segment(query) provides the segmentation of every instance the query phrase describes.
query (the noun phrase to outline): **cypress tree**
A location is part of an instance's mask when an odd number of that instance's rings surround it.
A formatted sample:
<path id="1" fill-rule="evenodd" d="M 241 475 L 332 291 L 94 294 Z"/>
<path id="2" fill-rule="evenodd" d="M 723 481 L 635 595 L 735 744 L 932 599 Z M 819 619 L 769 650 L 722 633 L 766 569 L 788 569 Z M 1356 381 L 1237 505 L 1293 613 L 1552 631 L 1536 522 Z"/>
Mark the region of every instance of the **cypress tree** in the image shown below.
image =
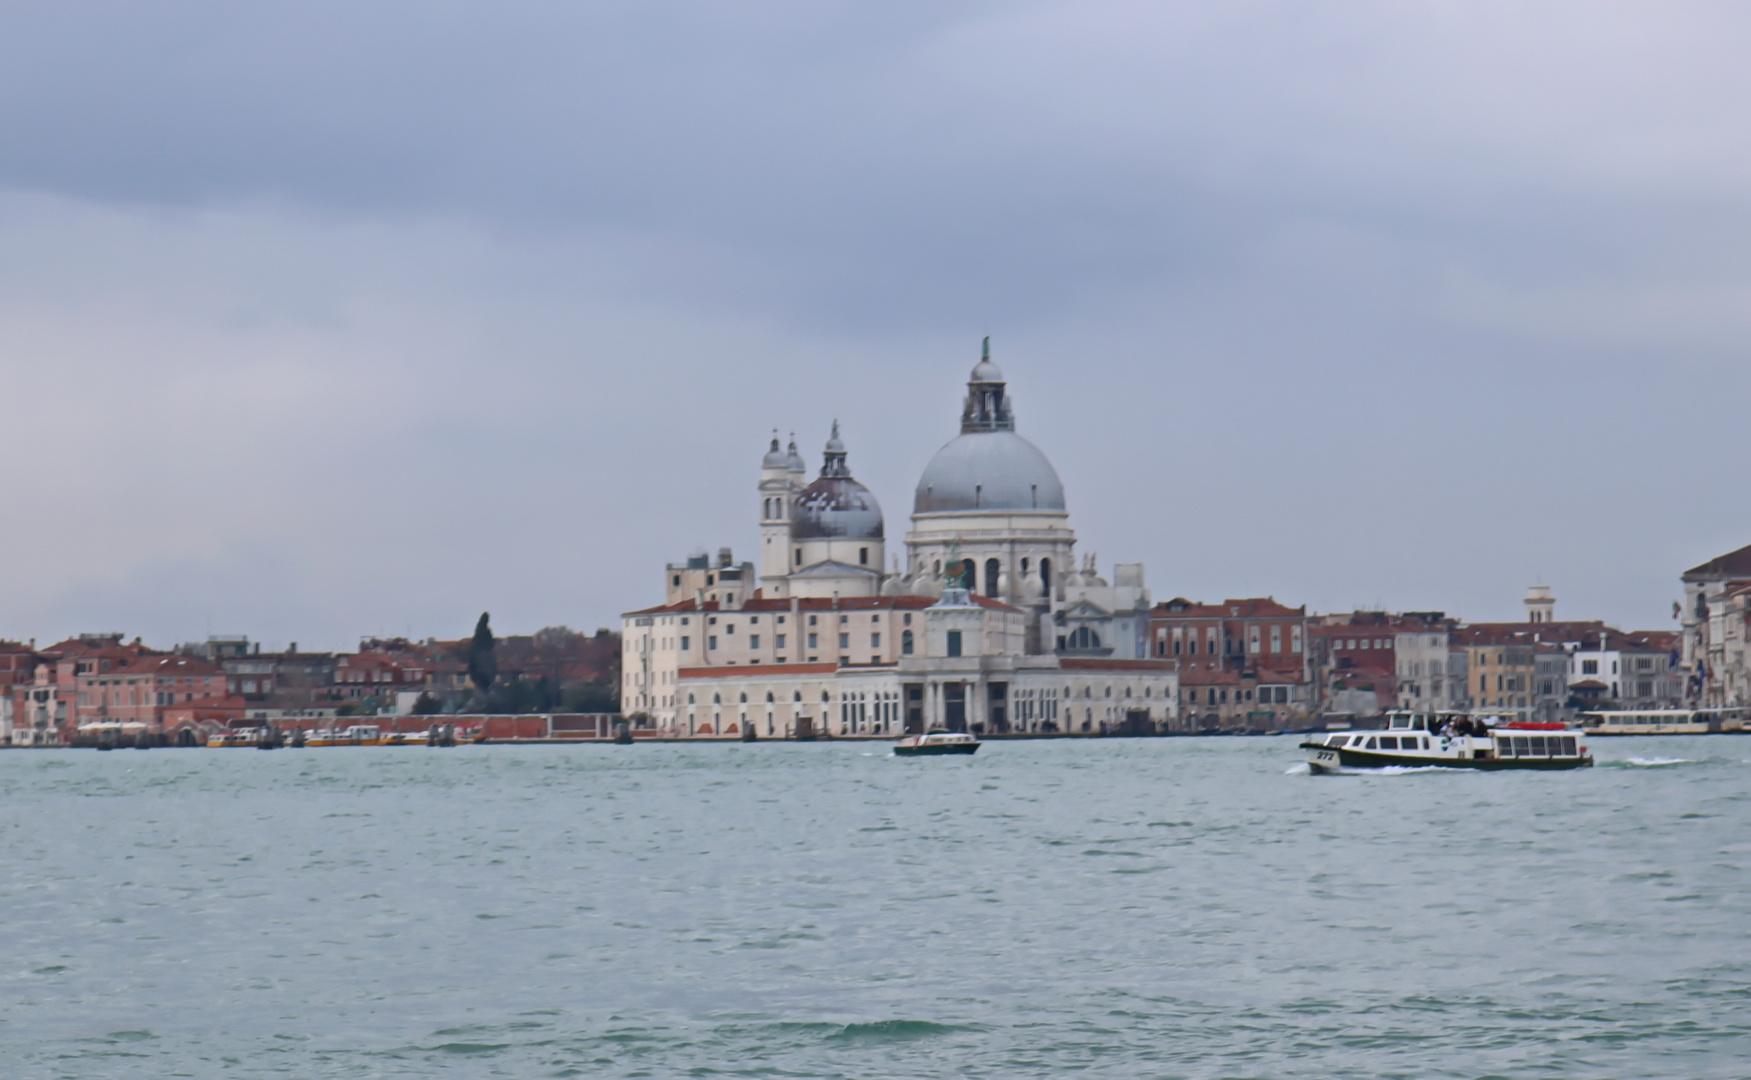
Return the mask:
<path id="1" fill-rule="evenodd" d="M 494 652 L 495 642 L 489 623 L 489 613 L 483 612 L 478 621 L 468 652 L 468 674 L 480 698 L 485 698 L 497 676 L 497 667 Z"/>

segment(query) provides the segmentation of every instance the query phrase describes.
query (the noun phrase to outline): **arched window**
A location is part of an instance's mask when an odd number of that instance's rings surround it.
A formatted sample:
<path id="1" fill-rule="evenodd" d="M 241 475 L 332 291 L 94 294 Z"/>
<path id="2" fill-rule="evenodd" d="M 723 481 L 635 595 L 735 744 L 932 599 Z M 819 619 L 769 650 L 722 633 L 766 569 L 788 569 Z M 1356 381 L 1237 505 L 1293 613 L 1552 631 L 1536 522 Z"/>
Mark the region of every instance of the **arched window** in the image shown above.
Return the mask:
<path id="1" fill-rule="evenodd" d="M 696 704 L 695 695 L 690 692 L 687 698 L 687 702 L 690 706 Z"/>
<path id="2" fill-rule="evenodd" d="M 1098 633 L 1086 626 L 1080 626 L 1069 635 L 1068 642 L 1069 648 L 1076 650 L 1098 649 L 1100 645 L 1100 639 Z"/>
<path id="3" fill-rule="evenodd" d="M 904 630 L 901 637 L 902 655 L 913 655 L 914 651 L 914 635 L 912 630 Z"/>
<path id="4" fill-rule="evenodd" d="M 940 576 L 942 572 L 942 565 L 940 560 L 936 560 L 933 564 L 933 575 Z"/>
<path id="5" fill-rule="evenodd" d="M 746 704 L 748 699 L 746 692 L 742 692 L 739 697 L 739 704 Z"/>
<path id="6" fill-rule="evenodd" d="M 714 692 L 713 699 L 713 704 L 717 705 L 721 704 L 721 695 Z"/>
<path id="7" fill-rule="evenodd" d="M 793 692 L 793 703 L 801 703 L 803 699 L 799 689 Z"/>
<path id="8" fill-rule="evenodd" d="M 772 704 L 775 700 L 774 696 L 772 692 L 768 691 L 765 699 L 768 704 Z"/>
<path id="9" fill-rule="evenodd" d="M 1049 598 L 1051 594 L 1052 584 L 1051 576 L 1052 570 L 1051 560 L 1043 557 L 1040 561 L 1040 575 L 1043 594 Z"/>
<path id="10" fill-rule="evenodd" d="M 988 597 L 995 598 L 999 595 L 998 586 L 1000 571 L 1000 563 L 995 557 L 985 561 L 985 593 Z"/>

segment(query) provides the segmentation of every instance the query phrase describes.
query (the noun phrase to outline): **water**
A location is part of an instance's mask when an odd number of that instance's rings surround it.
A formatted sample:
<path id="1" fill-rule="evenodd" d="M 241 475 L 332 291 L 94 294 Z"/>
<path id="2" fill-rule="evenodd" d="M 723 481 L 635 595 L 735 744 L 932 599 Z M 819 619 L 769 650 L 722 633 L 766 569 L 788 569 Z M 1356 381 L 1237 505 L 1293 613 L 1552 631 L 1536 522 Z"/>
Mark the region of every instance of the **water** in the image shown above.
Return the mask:
<path id="1" fill-rule="evenodd" d="M 757 745 L 0 752 L 0 1076 L 35 1077 L 1063 1077 L 1743 1077 L 1751 1051 L 1750 737 L 1597 739 L 1601 767 L 1572 773 L 1299 776 L 1294 739 L 1198 739 L 994 744 L 972 759 L 892 759 L 880 745 Z"/>

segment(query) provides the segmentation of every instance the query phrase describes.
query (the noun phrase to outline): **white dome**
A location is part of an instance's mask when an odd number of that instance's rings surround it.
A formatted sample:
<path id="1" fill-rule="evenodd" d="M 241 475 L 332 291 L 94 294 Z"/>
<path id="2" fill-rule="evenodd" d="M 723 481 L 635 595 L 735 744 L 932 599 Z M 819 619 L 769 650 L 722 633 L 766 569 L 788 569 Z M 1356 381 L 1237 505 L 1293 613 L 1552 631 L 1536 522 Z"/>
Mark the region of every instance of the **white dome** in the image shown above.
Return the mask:
<path id="1" fill-rule="evenodd" d="M 925 468 L 915 492 L 915 514 L 976 510 L 1065 511 L 1063 484 L 1046 456 L 1029 441 L 1008 429 L 964 433 L 943 446 Z"/>

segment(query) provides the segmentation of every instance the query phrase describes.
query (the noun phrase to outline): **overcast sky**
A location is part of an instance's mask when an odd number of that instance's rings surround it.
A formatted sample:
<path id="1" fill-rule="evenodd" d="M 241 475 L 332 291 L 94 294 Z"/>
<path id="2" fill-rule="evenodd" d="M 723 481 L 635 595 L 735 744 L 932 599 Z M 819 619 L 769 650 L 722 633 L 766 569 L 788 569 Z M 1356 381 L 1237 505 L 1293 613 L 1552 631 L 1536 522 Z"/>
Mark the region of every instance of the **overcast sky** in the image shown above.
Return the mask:
<path id="1" fill-rule="evenodd" d="M 501 633 L 617 625 L 618 612 L 661 600 L 661 565 L 701 545 L 755 554 L 758 462 L 772 427 L 795 432 L 813 467 L 834 417 L 899 549 L 918 472 L 956 427 L 964 379 L 989 333 L 1026 433 L 1061 472 L 1082 551 L 1145 564 L 1156 598 L 1265 595 L 1315 610 L 1440 609 L 1473 620 L 1516 618 L 1528 584 L 1551 584 L 1561 616 L 1667 628 L 1682 569 L 1751 540 L 1744 472 L 1751 366 L 1751 8 L 1736 4 L 1306 3 L 324 3 L 0 4 L 1 635 L 29 639 L 111 628 L 162 646 L 226 631 L 307 648 L 349 648 L 361 634 L 465 635 L 485 609 Z"/>

